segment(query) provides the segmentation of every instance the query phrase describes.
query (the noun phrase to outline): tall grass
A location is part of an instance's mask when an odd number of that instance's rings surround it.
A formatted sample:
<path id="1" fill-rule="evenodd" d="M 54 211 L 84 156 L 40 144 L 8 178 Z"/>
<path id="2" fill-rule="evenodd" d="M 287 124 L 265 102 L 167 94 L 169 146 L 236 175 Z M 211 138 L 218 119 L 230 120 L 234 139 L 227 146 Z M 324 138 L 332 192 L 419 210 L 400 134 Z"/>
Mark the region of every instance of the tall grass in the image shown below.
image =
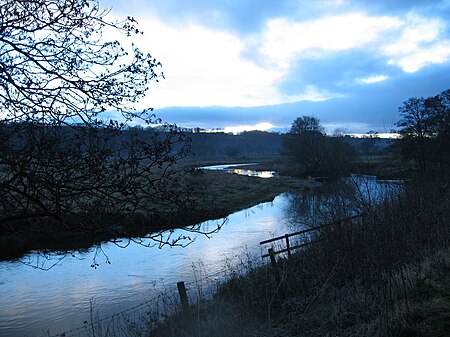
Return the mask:
<path id="1" fill-rule="evenodd" d="M 195 308 L 196 336 L 427 336 L 445 336 L 450 323 L 450 298 L 448 289 L 450 265 L 449 191 L 444 183 L 436 181 L 430 181 L 421 184 L 415 183 L 406 184 L 403 189 L 386 195 L 381 199 L 359 192 L 353 204 L 368 214 L 359 221 L 330 227 L 320 232 L 320 241 L 303 249 L 289 259 L 281 259 L 277 262 L 281 269 L 281 282 L 277 282 L 269 266 L 253 268 L 244 276 L 229 279 L 225 284 L 219 285 L 213 301 L 199 302 Z M 329 198 L 328 215 L 323 208 L 322 216 L 331 218 L 354 212 L 343 199 L 336 196 L 334 201 Z M 171 332 L 166 328 L 152 332 L 156 336 L 177 336 L 176 329 Z M 177 320 L 169 320 L 165 326 L 177 326 Z"/>
<path id="2" fill-rule="evenodd" d="M 425 183 L 406 183 L 402 189 L 396 189 L 382 197 L 368 194 L 359 184 L 359 191 L 350 204 L 351 193 L 328 195 L 318 212 L 319 220 L 323 221 L 362 211 L 368 215 L 357 221 L 323 228 L 317 236 L 318 242 L 307 246 L 289 258 L 278 258 L 281 280 L 275 278 L 271 267 L 249 257 L 242 258 L 240 263 L 227 265 L 225 277 L 211 278 L 204 275 L 201 266 L 196 267 L 197 281 L 187 286 L 192 305 L 194 332 L 188 332 L 183 322 L 176 295 L 147 312 L 148 324 L 139 329 L 128 328 L 126 336 L 293 336 L 390 336 L 445 337 L 450 329 L 450 232 L 449 219 L 450 209 L 448 184 L 438 181 L 429 181 Z M 133 327 L 132 320 L 124 326 Z M 103 336 L 120 336 L 112 333 Z"/>

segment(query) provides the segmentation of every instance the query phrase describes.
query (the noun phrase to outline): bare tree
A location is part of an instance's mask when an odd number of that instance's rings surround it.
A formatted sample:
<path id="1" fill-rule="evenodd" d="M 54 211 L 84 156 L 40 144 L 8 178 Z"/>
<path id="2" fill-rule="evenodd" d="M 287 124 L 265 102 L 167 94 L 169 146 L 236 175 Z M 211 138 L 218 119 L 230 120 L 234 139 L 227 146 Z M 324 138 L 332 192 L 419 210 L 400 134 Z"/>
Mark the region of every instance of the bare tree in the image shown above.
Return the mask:
<path id="1" fill-rule="evenodd" d="M 291 160 L 289 164 L 295 168 L 293 173 L 297 175 L 325 175 L 331 177 L 336 177 L 343 174 L 347 174 L 350 168 L 350 163 L 354 153 L 350 146 L 343 141 L 340 137 L 329 137 L 325 135 L 324 130 L 320 123 L 319 119 L 309 116 L 304 116 L 296 118 L 291 127 L 290 132 L 286 135 L 284 143 L 284 150 Z"/>
<path id="2" fill-rule="evenodd" d="M 297 118 L 296 118 L 292 124 L 290 131 L 290 133 L 295 134 L 310 133 L 308 132 L 324 134 L 324 128 L 320 125 L 320 121 L 318 118 L 311 116 L 302 116 Z"/>
<path id="3" fill-rule="evenodd" d="M 285 151 L 295 164 L 296 168 L 296 174 L 309 174 L 318 171 L 320 162 L 320 145 L 324 137 L 323 128 L 320 124 L 319 119 L 311 116 L 303 116 L 295 119 L 288 134 L 286 136 L 284 146 Z"/>
<path id="4" fill-rule="evenodd" d="M 415 157 L 417 157 L 419 165 L 422 171 L 426 171 L 426 142 L 428 137 L 432 136 L 433 131 L 431 127 L 432 123 L 431 124 L 432 119 L 429 114 L 430 110 L 425 107 L 425 100 L 423 97 L 417 98 L 413 97 L 402 103 L 404 104 L 398 109 L 402 118 L 396 125 L 400 128 L 400 133 L 404 139 L 404 143 L 408 142 L 409 146 L 408 152 Z"/>
<path id="5" fill-rule="evenodd" d="M 104 36 L 107 29 L 129 37 L 141 33 L 135 20 L 129 17 L 122 21 L 110 22 L 106 19 L 108 12 L 100 9 L 96 0 L 1 0 L 0 11 L 0 237 L 22 234 L 22 239 L 33 230 L 33 241 L 63 234 L 74 230 L 103 238 L 126 233 L 142 219 L 148 224 L 154 219 L 158 200 L 172 201 L 176 196 L 168 192 L 168 180 L 173 172 L 173 163 L 189 152 L 189 141 L 174 125 L 164 124 L 151 113 L 151 109 L 139 111 L 133 107 L 146 93 L 149 83 L 162 77 L 161 64 L 149 54 L 144 54 L 133 44 L 128 51 L 117 41 L 105 41 Z M 162 126 L 141 131 L 127 129 L 127 123 L 137 120 L 144 124 Z"/>
<path id="6" fill-rule="evenodd" d="M 397 123 L 401 137 L 400 145 L 402 152 L 404 158 L 416 161 L 420 171 L 424 173 L 436 169 L 436 162 L 442 170 L 441 163 L 448 167 L 449 159 L 449 113 L 450 109 L 449 98 L 449 89 L 436 96 L 425 98 L 408 98 L 399 109 L 401 118 Z"/>

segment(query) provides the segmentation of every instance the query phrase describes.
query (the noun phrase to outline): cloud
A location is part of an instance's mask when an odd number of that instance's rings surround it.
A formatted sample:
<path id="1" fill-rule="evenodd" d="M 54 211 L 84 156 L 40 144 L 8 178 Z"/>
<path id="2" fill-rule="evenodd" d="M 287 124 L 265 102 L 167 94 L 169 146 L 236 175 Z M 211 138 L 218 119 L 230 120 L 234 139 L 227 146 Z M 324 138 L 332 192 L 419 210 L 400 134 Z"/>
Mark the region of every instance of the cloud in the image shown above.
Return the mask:
<path id="1" fill-rule="evenodd" d="M 341 15 L 329 16 L 312 20 L 296 22 L 285 18 L 280 18 L 269 21 L 263 34 L 262 45 L 259 50 L 263 57 L 268 62 L 278 68 L 287 71 L 299 60 L 327 59 L 334 54 L 350 50 L 358 51 L 362 50 L 368 53 L 374 53 L 385 56 L 387 64 L 399 66 L 405 72 L 415 72 L 427 65 L 446 62 L 450 57 L 450 40 L 444 36 L 448 24 L 439 18 L 425 18 L 415 14 L 409 14 L 405 17 L 383 16 L 372 16 L 362 13 L 347 13 Z"/>
<path id="2" fill-rule="evenodd" d="M 293 62 L 298 59 L 308 59 L 323 58 L 329 53 L 343 51 L 350 49 L 359 49 L 364 47 L 371 42 L 378 40 L 386 33 L 401 26 L 401 22 L 398 18 L 384 16 L 380 17 L 371 17 L 362 13 L 351 13 L 342 15 L 333 16 L 302 22 L 296 22 L 283 18 L 271 20 L 268 24 L 263 36 L 263 44 L 260 50 L 261 54 L 270 62 L 280 68 L 285 69 L 290 68 Z"/>
<path id="3" fill-rule="evenodd" d="M 144 108 L 150 106 L 157 108 L 171 106 L 196 106 L 200 107 L 211 106 L 254 106 L 271 105 L 306 100 L 318 101 L 330 98 L 330 93 L 310 85 L 299 88 L 292 94 L 284 93 L 278 89 L 278 85 L 287 73 L 271 67 L 265 67 L 244 56 L 246 45 L 246 40 L 229 32 L 205 27 L 196 23 L 191 23 L 183 27 L 171 26 L 156 19 L 151 18 L 146 20 L 140 20 L 140 28 L 148 33 L 134 41 L 140 48 L 152 53 L 162 62 L 162 67 L 165 79 L 152 86 L 145 99 L 138 106 Z"/>
<path id="4" fill-rule="evenodd" d="M 171 26 L 153 18 L 141 21 L 141 28 L 150 33 L 145 35 L 140 43 L 151 47 L 152 51 L 163 61 L 163 67 L 166 80 L 155 86 L 146 99 L 142 102 L 142 106 L 164 107 L 169 106 L 251 106 L 272 105 L 306 100 L 319 101 L 340 97 L 342 93 L 333 89 L 331 81 L 323 88 L 317 80 L 322 75 L 315 73 L 313 81 L 306 81 L 307 74 L 295 72 L 295 65 L 300 61 L 312 63 L 322 61 L 334 66 L 329 58 L 349 51 L 361 55 L 365 52 L 364 59 L 371 58 L 366 54 L 381 50 L 380 55 L 389 56 L 384 62 L 384 66 L 392 65 L 400 67 L 405 71 L 416 71 L 428 64 L 446 61 L 450 52 L 446 42 L 437 42 L 427 51 L 422 51 L 420 42 L 436 41 L 442 26 L 442 21 L 432 19 L 431 26 L 427 20 L 416 18 L 410 20 L 406 23 L 398 18 L 384 16 L 374 17 L 359 13 L 345 14 L 301 22 L 292 22 L 286 19 L 277 19 L 269 21 L 263 33 L 259 52 L 266 62 L 259 62 L 246 56 L 249 38 L 241 37 L 229 32 L 205 27 L 196 23 L 190 23 L 183 27 Z M 348 78 L 353 66 L 349 60 L 351 55 L 346 54 L 346 70 L 341 73 L 337 72 L 335 84 L 349 83 L 371 76 L 365 69 Z M 301 85 L 286 90 L 282 83 L 293 83 L 289 80 L 294 74 L 301 77 L 297 82 Z M 398 46 L 413 41 L 418 45 L 413 52 L 407 53 Z M 407 38 L 423 31 L 420 39 Z M 401 32 L 401 39 L 392 36 Z M 386 35 L 391 38 L 385 42 Z"/>
<path id="5" fill-rule="evenodd" d="M 446 23 L 440 19 L 432 18 L 429 19 L 420 17 L 416 15 L 408 15 L 405 21 L 400 35 L 398 39 L 381 47 L 381 52 L 389 58 L 388 63 L 396 65 L 400 67 L 406 72 L 415 72 L 430 64 L 438 64 L 448 61 L 450 57 L 450 39 L 441 36 L 445 33 L 446 27 Z"/>
<path id="6" fill-rule="evenodd" d="M 450 41 L 445 41 L 437 43 L 431 45 L 427 48 L 419 49 L 405 55 L 402 55 L 390 60 L 389 63 L 398 65 L 406 72 L 415 72 L 426 66 L 433 64 L 438 64 L 446 62 L 450 59 Z"/>
<path id="7" fill-rule="evenodd" d="M 403 1 L 382 0 L 372 1 L 351 1 L 351 6 L 359 8 L 373 12 L 387 14 L 387 13 L 397 15 L 409 12 L 421 12 L 424 14 L 432 13 L 435 15 L 441 13 L 445 16 L 444 12 L 450 8 L 450 1 L 446 0 L 425 0 Z"/>
<path id="8" fill-rule="evenodd" d="M 287 130 L 296 117 L 304 115 L 312 115 L 319 118 L 323 124 L 331 131 L 340 128 L 353 133 L 364 133 L 370 130 L 382 132 L 388 132 L 394 127 L 399 118 L 398 109 L 402 102 L 411 97 L 426 97 L 435 95 L 450 87 L 447 78 L 440 75 L 450 73 L 450 64 L 432 66 L 429 71 L 425 72 L 408 73 L 403 76 L 394 76 L 383 82 L 376 85 L 358 85 L 350 94 L 324 101 L 316 102 L 307 101 L 270 106 L 250 107 L 246 108 L 232 107 L 208 107 L 200 108 L 192 107 L 188 108 L 184 107 L 158 109 L 154 112 L 166 121 L 189 127 L 222 128 L 229 126 L 246 125 L 253 125 L 264 122 L 272 124 L 279 128 Z"/>
<path id="9" fill-rule="evenodd" d="M 357 79 L 357 82 L 364 84 L 369 84 L 381 82 L 389 78 L 387 77 L 389 76 L 381 75 L 373 75 L 375 76 L 371 76 L 364 78 Z"/>
<path id="10" fill-rule="evenodd" d="M 358 81 L 377 75 L 382 75 L 390 77 L 395 76 L 402 72 L 395 66 L 387 64 L 385 58 L 373 53 L 369 55 L 362 50 L 355 51 L 349 50 L 330 55 L 325 58 L 310 60 L 297 60 L 291 67 L 289 71 L 283 80 L 278 86 L 279 90 L 287 94 L 292 94 L 300 87 L 314 86 L 323 92 L 329 93 L 329 98 L 338 97 L 345 95 L 351 94 L 357 86 L 362 84 Z"/>
<path id="11" fill-rule="evenodd" d="M 447 36 L 447 23 L 438 17 L 426 18 L 413 13 L 404 14 L 399 16 L 379 16 L 360 13 L 345 13 L 303 21 L 296 21 L 284 18 L 275 19 L 269 22 L 264 33 L 259 51 L 263 56 L 259 59 L 265 59 L 267 63 L 285 73 L 277 87 L 284 93 L 293 95 L 297 89 L 311 86 L 322 92 L 328 92 L 327 98 L 335 98 L 355 94 L 355 84 L 369 85 L 384 81 L 391 77 L 402 76 L 402 73 L 413 73 L 431 65 L 444 64 L 450 60 L 450 41 Z"/>
<path id="12" fill-rule="evenodd" d="M 133 11 L 145 33 L 138 45 L 162 62 L 166 79 L 157 84 L 152 84 L 148 95 L 141 103 L 141 107 L 157 107 L 156 113 L 165 120 L 185 126 L 213 127 L 252 126 L 265 122 L 281 127 L 289 125 L 296 116 L 304 114 L 315 114 L 330 125 L 343 124 L 355 128 L 381 129 L 393 124 L 400 103 L 409 97 L 433 95 L 447 88 L 448 82 L 443 75 L 450 65 L 450 46 L 448 17 L 450 13 L 450 1 L 434 1 L 418 0 L 409 2 L 333 0 L 255 0 L 205 1 L 157 0 L 149 2 L 130 0 L 126 2 L 115 0 L 120 8 Z"/>
<path id="13" fill-rule="evenodd" d="M 144 36 L 141 44 L 148 44 L 162 62 L 165 79 L 155 86 L 148 96 L 146 102 L 156 107 L 171 106 L 204 106 L 219 105 L 228 106 L 232 105 L 245 106 L 272 104 L 282 100 L 274 85 L 281 76 L 280 72 L 270 69 L 265 69 L 239 56 L 244 48 L 243 42 L 237 37 L 227 32 L 212 29 L 193 23 L 182 28 L 169 26 L 157 20 L 147 20 L 141 23 L 145 31 L 158 33 Z"/>
<path id="14" fill-rule="evenodd" d="M 219 0 L 197 1 L 175 0 L 154 0 L 150 1 L 134 0 L 108 0 L 107 5 L 112 6 L 115 13 L 124 13 L 138 17 L 142 17 L 144 13 L 149 13 L 153 16 L 162 18 L 168 24 L 172 26 L 183 26 L 190 23 L 195 22 L 207 27 L 241 33 L 246 32 L 255 32 L 260 30 L 264 26 L 266 19 L 275 15 L 282 16 L 293 12 L 299 7 L 296 1 L 288 0 L 279 0 L 275 1 L 271 0 Z M 304 0 L 304 2 L 315 2 L 312 0 Z"/>

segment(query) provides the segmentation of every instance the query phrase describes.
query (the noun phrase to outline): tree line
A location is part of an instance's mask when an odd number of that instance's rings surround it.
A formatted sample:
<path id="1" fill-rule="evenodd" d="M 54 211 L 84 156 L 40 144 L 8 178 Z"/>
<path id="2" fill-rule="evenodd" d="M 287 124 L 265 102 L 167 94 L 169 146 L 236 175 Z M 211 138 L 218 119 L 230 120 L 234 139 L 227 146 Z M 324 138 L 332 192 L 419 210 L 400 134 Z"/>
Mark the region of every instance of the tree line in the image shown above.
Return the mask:
<path id="1" fill-rule="evenodd" d="M 397 147 L 398 152 L 405 161 L 410 161 L 414 163 L 418 171 L 422 174 L 439 174 L 448 172 L 450 161 L 450 121 L 449 117 L 450 105 L 450 88 L 437 95 L 425 98 L 421 97 L 412 97 L 405 101 L 399 109 L 401 118 L 397 123 L 401 137 Z"/>
<path id="2" fill-rule="evenodd" d="M 450 105 L 450 88 L 437 95 L 425 98 L 421 97 L 413 97 L 403 102 L 399 109 L 400 119 L 396 124 L 400 138 L 390 143 L 387 143 L 376 151 L 375 146 L 376 137 L 370 137 L 359 141 L 347 137 L 326 135 L 319 119 L 311 116 L 302 116 L 295 119 L 283 142 L 283 149 L 289 160 L 289 172 L 298 176 L 316 175 L 324 175 L 330 177 L 336 177 L 348 174 L 352 169 L 352 162 L 357 154 L 376 154 L 382 152 L 400 156 L 404 166 L 413 165 L 416 171 L 423 175 L 442 175 L 448 174 L 450 162 L 450 121 L 449 117 Z"/>
<path id="3" fill-rule="evenodd" d="M 222 132 L 218 133 L 186 133 L 191 140 L 191 152 L 195 155 L 196 159 L 209 159 L 217 157 L 226 157 L 232 159 L 244 159 L 257 156 L 280 156 L 282 149 L 283 134 L 261 131 L 247 131 L 236 135 Z"/>

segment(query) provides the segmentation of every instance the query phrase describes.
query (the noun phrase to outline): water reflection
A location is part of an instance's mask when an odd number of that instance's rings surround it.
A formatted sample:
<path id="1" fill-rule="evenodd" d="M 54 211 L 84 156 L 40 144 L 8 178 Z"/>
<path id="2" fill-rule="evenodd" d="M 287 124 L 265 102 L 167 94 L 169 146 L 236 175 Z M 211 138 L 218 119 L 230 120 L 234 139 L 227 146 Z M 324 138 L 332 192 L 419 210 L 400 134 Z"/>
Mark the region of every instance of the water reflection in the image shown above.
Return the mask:
<path id="1" fill-rule="evenodd" d="M 129 308 L 142 301 L 157 289 L 174 287 L 179 280 L 189 282 L 194 280 L 193 265 L 197 265 L 200 261 L 205 273 L 210 274 L 220 271 L 231 261 L 238 261 L 236 256 L 244 253 L 256 256 L 261 256 L 259 242 L 270 237 L 281 235 L 291 231 L 283 219 L 288 197 L 284 195 L 280 195 L 272 202 L 262 204 L 230 215 L 219 234 L 207 236 L 178 230 L 173 231 L 172 236 L 189 235 L 195 242 L 185 248 L 178 247 L 148 248 L 134 242 L 130 243 L 126 249 L 122 249 L 112 243 L 106 243 L 85 253 L 64 255 L 64 259 L 59 261 L 62 255 L 47 256 L 57 260 L 47 261 L 48 265 L 58 261 L 55 267 L 47 271 L 31 268 L 20 263 L 0 262 L 0 296 L 2 303 L 0 310 L 0 336 L 47 335 L 46 331 L 50 328 L 50 335 L 81 326 L 85 320 L 89 321 L 89 310 L 90 300 L 94 298 L 99 312 L 105 316 Z M 209 221 L 200 224 L 202 230 L 208 231 L 223 223 L 223 220 Z M 40 254 L 30 254 L 28 258 L 30 263 L 44 263 Z M 89 268 L 96 254 L 97 269 Z"/>
<path id="2" fill-rule="evenodd" d="M 238 164 L 216 165 L 200 167 L 198 169 L 209 170 L 218 170 L 241 175 L 248 176 L 263 178 L 271 178 L 279 176 L 275 171 L 265 171 L 249 170 L 237 168 L 233 168 L 236 167 L 246 166 L 253 165 L 257 165 L 257 163 L 247 163 L 245 164 Z"/>
<path id="3" fill-rule="evenodd" d="M 90 316 L 90 300 L 94 298 L 100 313 L 107 316 L 141 303 L 157 289 L 173 287 L 180 280 L 188 282 L 194 280 L 193 266 L 200 264 L 207 275 L 221 271 L 229 261 L 237 261 L 235 257 L 243 253 L 258 257 L 261 253 L 259 242 L 276 236 L 283 235 L 323 221 L 321 216 L 328 213 L 338 218 L 344 208 L 348 212 L 358 212 L 368 204 L 367 200 L 382 200 L 383 195 L 401 190 L 401 184 L 381 184 L 374 178 L 356 176 L 334 184 L 327 184 L 321 189 L 299 194 L 286 193 L 275 198 L 273 202 L 264 203 L 230 215 L 219 233 L 208 236 L 192 233 L 179 229 L 165 233 L 176 237 L 183 234 L 196 241 L 185 248 L 177 247 L 154 248 L 150 249 L 137 242 L 131 242 L 125 250 L 112 243 L 105 243 L 86 252 L 66 255 L 55 255 L 49 263 L 58 262 L 55 267 L 47 271 L 31 268 L 19 263 L 5 262 L 0 263 L 0 337 L 32 335 L 50 335 L 81 326 Z M 223 223 L 223 219 L 199 224 L 202 230 L 208 232 Z M 28 256 L 31 262 L 41 261 L 41 255 L 35 253 Z M 99 265 L 97 269 L 90 268 L 94 256 Z"/>
<path id="4" fill-rule="evenodd" d="M 301 194 L 289 194 L 289 205 L 285 215 L 294 226 L 301 225 L 314 226 L 331 221 L 337 220 L 369 211 L 373 208 L 375 204 L 383 202 L 388 198 L 392 198 L 403 190 L 402 182 L 398 180 L 394 181 L 378 181 L 376 177 L 370 176 L 353 175 L 351 177 L 327 183 L 319 189 L 315 189 Z"/>
<path id="5" fill-rule="evenodd" d="M 277 176 L 277 173 L 274 171 L 259 171 L 251 170 L 237 169 L 234 169 L 230 170 L 225 170 L 228 172 L 237 174 L 241 175 L 257 177 L 262 178 L 272 178 Z"/>

